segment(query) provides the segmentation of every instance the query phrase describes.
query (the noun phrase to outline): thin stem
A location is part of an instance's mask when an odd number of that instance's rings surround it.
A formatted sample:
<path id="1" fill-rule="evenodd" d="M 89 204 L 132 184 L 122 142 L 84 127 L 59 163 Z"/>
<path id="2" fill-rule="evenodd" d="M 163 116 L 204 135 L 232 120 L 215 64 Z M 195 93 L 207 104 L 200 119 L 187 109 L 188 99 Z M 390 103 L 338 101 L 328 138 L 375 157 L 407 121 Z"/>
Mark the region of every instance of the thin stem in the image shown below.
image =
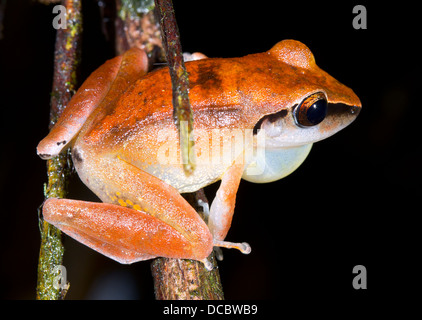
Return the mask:
<path id="1" fill-rule="evenodd" d="M 66 9 L 66 20 L 67 28 L 57 30 L 56 41 L 53 83 L 50 113 L 50 128 L 54 125 L 75 91 L 76 85 L 76 72 L 80 59 L 80 36 L 82 32 L 81 0 L 63 0 L 62 4 Z M 60 276 L 61 267 L 63 260 L 64 248 L 61 239 L 61 231 L 40 218 L 41 243 L 38 266 L 37 299 L 42 300 L 54 300 L 63 299 L 67 290 L 67 285 L 63 283 L 59 286 L 56 278 Z M 66 196 L 67 184 L 71 171 L 72 166 L 70 156 L 70 152 L 64 152 L 58 156 L 47 161 L 47 169 L 48 181 L 45 191 L 45 198 L 54 197 L 63 198 Z"/>
<path id="2" fill-rule="evenodd" d="M 189 83 L 188 74 L 184 65 L 183 54 L 178 27 L 176 21 L 173 5 L 171 0 L 155 0 L 156 6 L 159 13 L 163 40 L 163 46 L 165 51 L 171 77 L 173 92 L 173 117 L 179 132 L 180 140 L 180 149 L 185 172 L 188 175 L 194 171 L 195 167 L 193 159 L 190 155 L 193 154 L 194 143 L 192 138 L 193 124 L 193 116 L 188 95 L 189 89 Z"/>

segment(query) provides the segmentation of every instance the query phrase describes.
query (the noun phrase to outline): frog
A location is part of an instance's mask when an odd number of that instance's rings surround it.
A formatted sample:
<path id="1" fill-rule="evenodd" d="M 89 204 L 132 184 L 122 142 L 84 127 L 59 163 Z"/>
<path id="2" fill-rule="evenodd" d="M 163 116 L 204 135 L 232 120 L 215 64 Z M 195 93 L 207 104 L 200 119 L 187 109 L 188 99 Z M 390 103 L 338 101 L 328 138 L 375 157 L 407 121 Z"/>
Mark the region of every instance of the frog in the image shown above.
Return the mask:
<path id="1" fill-rule="evenodd" d="M 196 167 L 191 174 L 185 173 L 180 153 L 181 138 L 173 117 L 172 88 L 168 67 L 162 67 L 148 72 L 148 57 L 142 49 L 134 48 L 108 61 L 91 74 L 75 94 L 50 132 L 37 146 L 37 153 L 43 159 L 50 159 L 70 148 L 74 167 L 83 183 L 98 196 L 102 203 L 69 199 L 49 198 L 43 204 L 43 218 L 63 232 L 85 245 L 118 262 L 125 264 L 161 257 L 202 261 L 208 270 L 212 269 L 208 256 L 217 247 L 235 248 L 246 254 L 252 252 L 248 242 L 230 242 L 225 239 L 231 226 L 239 184 L 242 179 L 256 183 L 266 183 L 282 179 L 297 169 L 308 155 L 314 143 L 329 137 L 346 127 L 356 119 L 362 107 L 360 100 L 354 92 L 317 66 L 314 56 L 306 45 L 296 40 L 282 40 L 267 51 L 236 58 L 209 58 L 201 54 L 184 64 L 189 76 L 189 97 L 194 119 L 192 136 L 195 152 L 191 155 Z M 221 182 L 204 220 L 182 195 L 197 191 L 217 181 Z"/>

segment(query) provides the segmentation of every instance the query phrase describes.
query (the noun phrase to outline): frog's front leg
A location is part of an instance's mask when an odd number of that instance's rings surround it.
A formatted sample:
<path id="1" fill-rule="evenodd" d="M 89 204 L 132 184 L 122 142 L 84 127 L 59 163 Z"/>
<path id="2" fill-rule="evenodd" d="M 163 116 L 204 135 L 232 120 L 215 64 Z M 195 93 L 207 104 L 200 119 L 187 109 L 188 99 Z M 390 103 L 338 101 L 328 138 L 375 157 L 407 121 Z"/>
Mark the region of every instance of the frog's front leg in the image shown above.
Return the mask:
<path id="1" fill-rule="evenodd" d="M 229 248 L 235 248 L 239 250 L 243 253 L 248 254 L 251 252 L 251 247 L 246 243 L 232 243 L 223 241 L 225 238 L 230 228 L 235 206 L 236 195 L 243 172 L 245 166 L 240 162 L 234 162 L 234 164 L 226 171 L 222 177 L 220 186 L 212 203 L 209 216 L 208 224 L 211 232 L 214 238 L 214 245 L 217 246 Z"/>
<path id="2" fill-rule="evenodd" d="M 47 136 L 41 141 L 37 147 L 37 153 L 41 158 L 46 159 L 56 156 L 74 139 L 88 118 L 99 105 L 108 103 L 122 94 L 129 85 L 134 82 L 147 72 L 148 68 L 148 59 L 146 54 L 143 50 L 136 48 L 132 48 L 123 54 L 108 61 L 103 65 L 92 73 L 82 85 L 66 107 L 59 119 Z"/>

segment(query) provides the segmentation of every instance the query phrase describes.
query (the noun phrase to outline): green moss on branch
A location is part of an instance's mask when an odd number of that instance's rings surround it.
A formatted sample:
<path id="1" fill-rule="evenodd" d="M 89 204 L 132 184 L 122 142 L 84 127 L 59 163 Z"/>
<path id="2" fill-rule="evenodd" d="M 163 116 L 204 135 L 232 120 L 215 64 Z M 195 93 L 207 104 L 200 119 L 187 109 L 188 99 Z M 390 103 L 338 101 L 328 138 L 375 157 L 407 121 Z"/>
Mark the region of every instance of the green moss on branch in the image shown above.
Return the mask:
<path id="1" fill-rule="evenodd" d="M 53 82 L 50 111 L 50 128 L 54 125 L 75 91 L 76 85 L 76 71 L 80 61 L 80 36 L 82 32 L 81 0 L 65 0 L 61 3 L 67 8 L 67 29 L 61 29 L 57 30 Z M 38 276 L 36 294 L 36 298 L 40 300 L 55 300 L 62 299 L 66 293 L 67 289 L 65 283 L 60 286 L 54 285 L 57 281 L 57 277 L 60 276 L 58 267 L 63 264 L 63 260 L 64 248 L 61 239 L 61 231 L 40 218 L 41 243 L 38 266 Z M 48 182 L 45 188 L 45 198 L 55 197 L 60 198 L 66 197 L 67 184 L 71 171 L 72 166 L 70 156 L 70 152 L 64 152 L 56 157 L 47 161 L 47 168 Z"/>

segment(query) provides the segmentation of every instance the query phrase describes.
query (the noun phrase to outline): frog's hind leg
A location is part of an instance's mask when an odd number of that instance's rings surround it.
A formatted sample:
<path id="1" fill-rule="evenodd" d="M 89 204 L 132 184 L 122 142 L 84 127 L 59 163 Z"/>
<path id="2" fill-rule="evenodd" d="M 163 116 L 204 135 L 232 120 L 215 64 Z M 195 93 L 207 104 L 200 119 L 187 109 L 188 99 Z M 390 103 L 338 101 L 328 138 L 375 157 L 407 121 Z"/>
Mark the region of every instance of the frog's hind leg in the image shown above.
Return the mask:
<path id="1" fill-rule="evenodd" d="M 142 212 L 116 205 L 105 203 L 98 203 L 64 199 L 49 198 L 44 204 L 43 211 L 44 219 L 78 241 L 114 260 L 124 264 L 128 264 L 153 258 L 160 254 L 155 247 L 165 247 L 170 238 L 174 246 L 183 246 L 183 239 L 174 234 L 175 230 L 158 219 Z M 143 252 L 139 251 L 141 247 Z"/>
<path id="2" fill-rule="evenodd" d="M 56 156 L 70 143 L 80 130 L 88 118 L 92 113 L 101 103 L 106 102 L 105 99 L 109 100 L 125 92 L 121 89 L 127 87 L 147 72 L 148 64 L 148 59 L 146 53 L 142 50 L 136 48 L 132 48 L 122 55 L 108 61 L 92 73 L 82 85 L 66 107 L 55 125 L 47 136 L 41 141 L 37 147 L 37 153 L 41 158 L 46 159 Z"/>
<path id="3" fill-rule="evenodd" d="M 207 226 L 197 213 L 181 195 L 174 188 L 157 178 L 145 172 L 116 156 L 85 157 L 80 155 L 74 162 L 81 178 L 103 201 L 112 203 L 97 203 L 59 199 L 47 200 L 44 206 L 43 213 L 45 219 L 79 241 L 115 260 L 124 263 L 130 263 L 156 256 L 172 258 L 191 259 L 202 261 L 211 253 L 213 246 L 212 237 Z"/>

